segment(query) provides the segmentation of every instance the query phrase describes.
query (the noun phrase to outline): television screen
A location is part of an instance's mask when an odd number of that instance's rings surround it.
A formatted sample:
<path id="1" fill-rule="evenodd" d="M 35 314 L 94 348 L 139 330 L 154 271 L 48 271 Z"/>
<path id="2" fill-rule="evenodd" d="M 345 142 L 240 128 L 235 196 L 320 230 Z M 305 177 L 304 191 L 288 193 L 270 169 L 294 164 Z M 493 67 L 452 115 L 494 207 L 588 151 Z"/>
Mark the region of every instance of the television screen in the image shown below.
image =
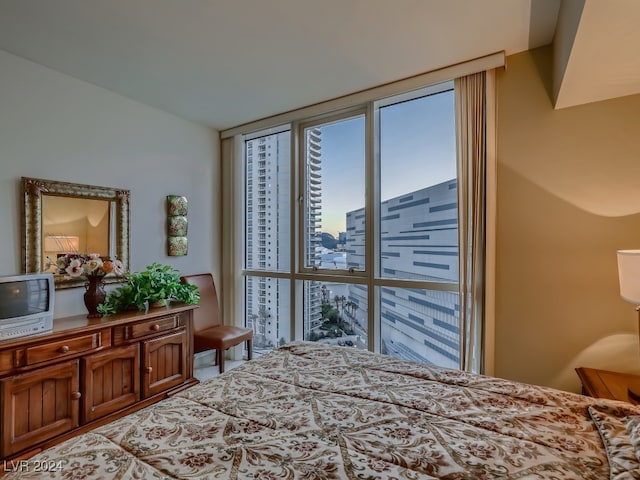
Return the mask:
<path id="1" fill-rule="evenodd" d="M 49 308 L 49 304 L 50 300 L 49 295 L 50 292 L 47 278 L 35 278 L 26 280 L 5 282 L 0 284 L 0 319 L 4 319 L 18 317 L 27 315 L 47 312 Z"/>

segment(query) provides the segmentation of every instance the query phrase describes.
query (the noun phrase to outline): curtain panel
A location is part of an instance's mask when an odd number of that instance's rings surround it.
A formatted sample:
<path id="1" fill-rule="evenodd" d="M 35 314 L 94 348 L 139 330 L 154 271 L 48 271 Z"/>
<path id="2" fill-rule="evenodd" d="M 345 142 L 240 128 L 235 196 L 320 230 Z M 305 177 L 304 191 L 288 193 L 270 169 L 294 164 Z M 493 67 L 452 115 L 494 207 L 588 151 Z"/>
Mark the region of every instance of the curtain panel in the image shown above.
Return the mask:
<path id="1" fill-rule="evenodd" d="M 461 341 L 460 348 L 461 368 L 467 371 L 484 372 L 482 352 L 484 323 L 486 211 L 486 71 L 454 79 L 456 113 L 458 173 L 458 196 L 459 258 L 459 294 Z"/>

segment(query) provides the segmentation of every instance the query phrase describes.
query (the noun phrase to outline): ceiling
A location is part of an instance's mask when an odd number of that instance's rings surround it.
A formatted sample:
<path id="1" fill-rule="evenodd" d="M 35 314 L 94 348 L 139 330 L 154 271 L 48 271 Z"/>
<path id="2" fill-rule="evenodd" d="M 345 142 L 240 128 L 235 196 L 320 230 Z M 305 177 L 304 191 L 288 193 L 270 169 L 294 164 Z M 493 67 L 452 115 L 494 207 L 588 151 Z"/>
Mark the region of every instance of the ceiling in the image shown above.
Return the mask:
<path id="1" fill-rule="evenodd" d="M 552 43 L 558 25 L 561 43 L 556 79 L 556 92 L 562 107 L 600 99 L 640 92 L 639 44 L 640 2 L 633 0 L 608 0 L 605 7 L 597 7 L 597 0 L 57 0 L 0 0 L 0 49 L 170 113 L 216 128 L 223 129 L 499 51 L 509 55 Z M 630 43 L 633 52 L 612 86 L 605 75 L 595 75 L 588 70 L 598 71 L 602 60 L 612 70 L 629 49 L 620 48 Z M 602 58 L 590 55 L 595 45 Z"/>

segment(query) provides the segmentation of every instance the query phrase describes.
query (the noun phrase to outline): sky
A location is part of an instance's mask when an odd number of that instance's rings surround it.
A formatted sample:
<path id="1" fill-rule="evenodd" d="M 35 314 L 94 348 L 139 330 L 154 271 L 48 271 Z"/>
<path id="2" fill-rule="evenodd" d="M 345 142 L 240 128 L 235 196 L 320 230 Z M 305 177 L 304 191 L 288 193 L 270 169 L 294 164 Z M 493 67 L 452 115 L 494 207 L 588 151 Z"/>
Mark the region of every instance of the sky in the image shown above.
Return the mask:
<path id="1" fill-rule="evenodd" d="M 384 107 L 380 111 L 381 196 L 383 201 L 446 181 L 456 177 L 454 113 L 453 90 Z M 364 207 L 365 194 L 364 171 L 365 148 L 364 133 L 365 124 L 364 115 L 319 127 L 322 132 L 322 231 L 330 233 L 336 237 L 339 232 L 346 230 L 345 217 L 346 212 Z"/>

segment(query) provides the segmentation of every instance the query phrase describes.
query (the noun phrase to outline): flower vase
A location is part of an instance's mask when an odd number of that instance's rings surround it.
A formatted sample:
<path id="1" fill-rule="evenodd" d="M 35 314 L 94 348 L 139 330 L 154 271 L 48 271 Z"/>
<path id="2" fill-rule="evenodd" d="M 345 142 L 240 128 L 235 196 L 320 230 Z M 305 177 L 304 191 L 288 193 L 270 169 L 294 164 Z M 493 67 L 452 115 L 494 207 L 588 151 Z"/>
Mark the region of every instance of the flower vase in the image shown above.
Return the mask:
<path id="1" fill-rule="evenodd" d="M 84 294 L 84 303 L 89 313 L 86 318 L 98 318 L 102 317 L 102 314 L 98 312 L 97 307 L 105 301 L 106 293 L 103 287 L 104 285 L 102 276 L 97 276 L 93 275 L 87 277 L 87 282 L 85 285 L 86 291 Z"/>

